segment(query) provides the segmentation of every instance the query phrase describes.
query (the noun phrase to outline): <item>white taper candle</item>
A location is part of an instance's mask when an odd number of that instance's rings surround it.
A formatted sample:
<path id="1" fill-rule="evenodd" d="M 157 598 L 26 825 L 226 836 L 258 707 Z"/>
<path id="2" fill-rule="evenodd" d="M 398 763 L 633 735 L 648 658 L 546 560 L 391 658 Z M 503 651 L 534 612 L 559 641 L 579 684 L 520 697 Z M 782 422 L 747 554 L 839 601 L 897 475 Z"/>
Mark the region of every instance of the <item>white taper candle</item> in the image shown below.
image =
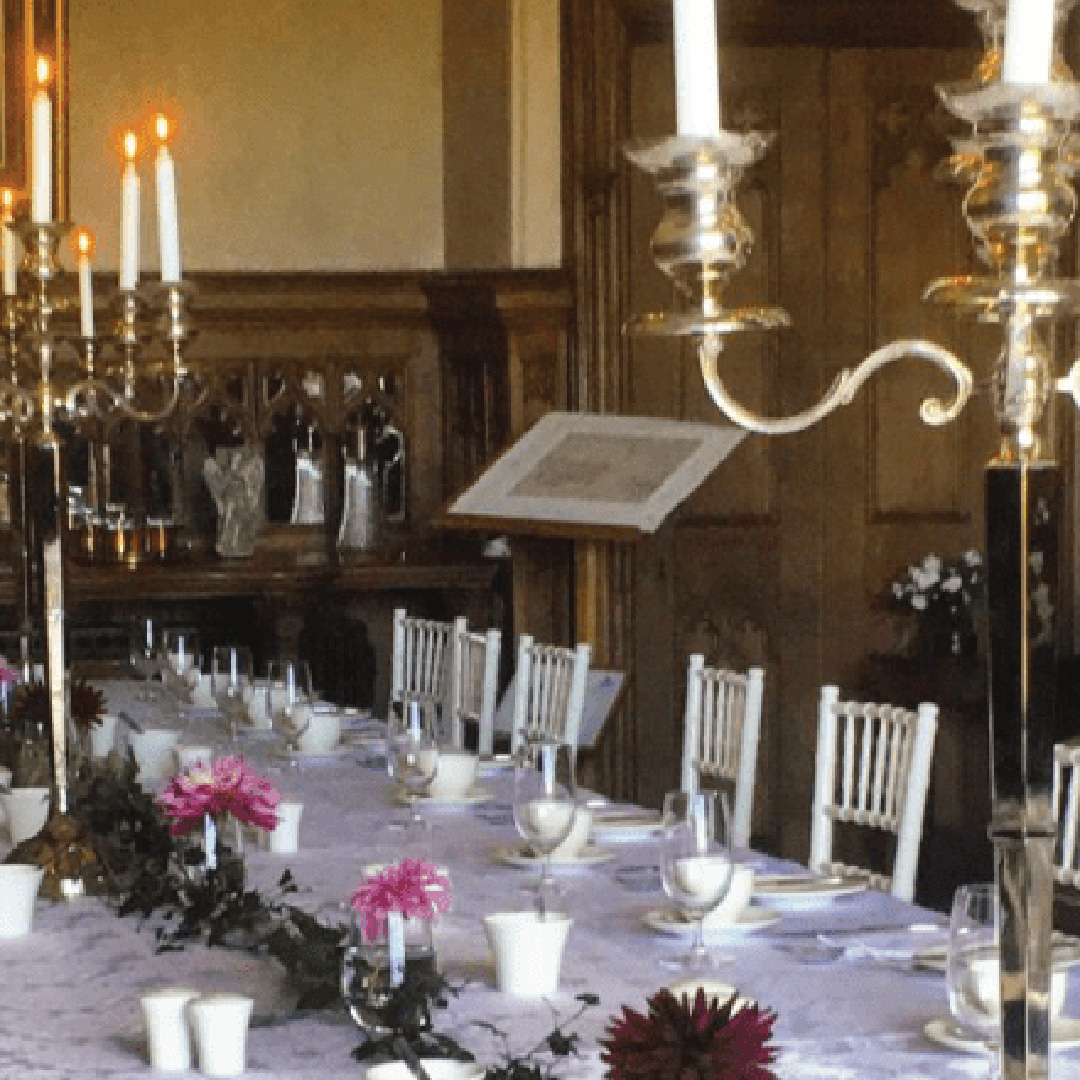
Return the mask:
<path id="1" fill-rule="evenodd" d="M 1005 83 L 1038 85 L 1049 82 L 1051 74 L 1056 0 L 1008 0 L 1001 80 Z"/>
<path id="2" fill-rule="evenodd" d="M 91 259 L 93 251 L 93 239 L 88 230 L 80 229 L 75 233 L 75 246 L 78 275 L 80 307 L 80 332 L 83 337 L 90 338 L 94 336 L 94 321 Z"/>
<path id="3" fill-rule="evenodd" d="M 0 198 L 2 202 L 3 227 L 0 231 L 0 251 L 2 251 L 2 267 L 3 293 L 8 296 L 14 296 L 17 291 L 17 266 L 15 236 L 10 226 L 13 219 L 13 192 L 9 189 L 4 189 Z"/>
<path id="4" fill-rule="evenodd" d="M 694 137 L 717 137 L 720 131 L 720 103 L 718 45 L 716 23 L 716 0 L 674 0 L 674 23 L 677 129 L 679 135 Z"/>
<path id="5" fill-rule="evenodd" d="M 178 228 L 178 218 L 174 163 L 167 146 L 168 120 L 162 115 L 157 117 L 157 133 L 160 143 L 155 165 L 159 246 L 161 266 L 161 280 L 170 284 L 181 281 L 181 265 Z"/>
<path id="6" fill-rule="evenodd" d="M 34 223 L 41 224 L 52 222 L 52 102 L 47 88 L 50 76 L 50 63 L 45 57 L 39 57 L 37 61 L 37 88 L 34 93 L 31 108 L 31 218 Z"/>
<path id="7" fill-rule="evenodd" d="M 122 181 L 121 262 L 119 286 L 125 290 L 135 289 L 138 281 L 140 256 L 139 257 L 140 179 L 134 160 L 137 152 L 137 139 L 133 132 L 127 132 L 124 137 L 125 164 Z"/>

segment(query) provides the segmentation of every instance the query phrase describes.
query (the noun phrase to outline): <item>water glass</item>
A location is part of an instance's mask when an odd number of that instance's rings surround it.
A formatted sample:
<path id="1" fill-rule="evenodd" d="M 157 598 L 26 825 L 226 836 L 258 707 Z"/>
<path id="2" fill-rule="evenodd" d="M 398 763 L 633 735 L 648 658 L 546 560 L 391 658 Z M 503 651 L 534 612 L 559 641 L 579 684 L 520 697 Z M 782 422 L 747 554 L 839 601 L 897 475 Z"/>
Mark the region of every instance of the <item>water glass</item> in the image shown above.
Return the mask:
<path id="1" fill-rule="evenodd" d="M 947 952 L 947 988 L 950 1011 L 953 1018 L 964 1031 L 981 1039 L 995 1060 L 1000 1046 L 1000 990 L 998 936 L 998 893 L 994 884 L 963 885 L 956 890 L 951 908 Z M 996 1068 L 991 1064 L 991 1076 Z"/>
<path id="2" fill-rule="evenodd" d="M 144 701 L 154 701 L 153 681 L 161 668 L 162 644 L 162 631 L 157 619 L 147 616 L 141 616 L 136 619 L 132 628 L 130 656 L 132 665 L 136 672 L 142 676 L 145 684 L 141 696 Z"/>
<path id="3" fill-rule="evenodd" d="M 551 854 L 567 840 L 574 828 L 579 812 L 583 810 L 576 783 L 576 748 L 556 740 L 538 738 L 525 741 L 515 760 L 513 798 L 513 815 L 516 828 L 531 850 L 541 858 L 541 873 L 536 888 L 538 909 L 543 912 L 560 891 L 552 873 Z"/>
<path id="4" fill-rule="evenodd" d="M 246 711 L 244 693 L 251 680 L 251 653 L 246 647 L 238 646 L 215 647 L 212 658 L 211 685 L 214 700 L 229 726 L 230 737 L 235 740 L 238 725 L 242 720 Z"/>
<path id="5" fill-rule="evenodd" d="M 726 798 L 720 793 L 707 789 L 693 792 L 673 791 L 665 795 L 663 807 L 663 841 L 661 874 L 664 890 L 677 907 L 679 915 L 692 924 L 693 936 L 690 952 L 670 966 L 689 975 L 708 971 L 723 959 L 712 955 L 704 944 L 704 920 L 721 902 L 729 890 L 734 874 L 734 865 L 730 849 L 729 822 Z"/>
<path id="6" fill-rule="evenodd" d="M 431 710 L 425 709 L 417 702 L 409 702 L 403 719 L 392 720 L 388 733 L 388 763 L 391 774 L 409 801 L 412 813 L 406 827 L 417 830 L 426 828 L 419 807 L 419 799 L 425 794 L 436 774 L 438 761 L 438 747 L 433 724 L 434 718 Z"/>

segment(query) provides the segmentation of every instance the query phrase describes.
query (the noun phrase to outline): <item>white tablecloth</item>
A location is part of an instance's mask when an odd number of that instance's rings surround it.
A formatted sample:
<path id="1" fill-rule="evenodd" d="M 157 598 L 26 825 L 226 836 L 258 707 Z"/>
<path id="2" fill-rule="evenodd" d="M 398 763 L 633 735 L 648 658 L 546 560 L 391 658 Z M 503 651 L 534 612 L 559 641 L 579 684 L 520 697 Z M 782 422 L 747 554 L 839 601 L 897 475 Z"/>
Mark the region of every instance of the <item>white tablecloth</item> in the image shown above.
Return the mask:
<path id="1" fill-rule="evenodd" d="M 53 906 L 40 900 L 31 937 L 0 945 L 0 1077 L 139 1077 L 148 1075 L 137 998 L 146 989 L 166 985 L 238 989 L 256 998 L 256 1021 L 249 1037 L 249 1077 L 325 1078 L 361 1076 L 364 1068 L 349 1057 L 359 1035 L 343 1010 L 289 1019 L 284 981 L 271 961 L 191 943 L 182 952 L 155 955 L 153 929 L 134 918 L 119 919 L 96 898 Z M 494 805 L 433 812 L 436 860 L 450 868 L 454 909 L 435 926 L 440 967 L 454 981 L 467 981 L 464 991 L 435 1017 L 437 1028 L 452 1035 L 486 1062 L 498 1061 L 499 1045 L 472 1021 L 480 1017 L 506 1030 L 516 1051 L 525 1051 L 575 1008 L 574 994 L 592 990 L 602 1000 L 575 1027 L 583 1036 L 583 1054 L 558 1067 L 569 1080 L 602 1076 L 595 1040 L 624 1003 L 641 1008 L 647 996 L 673 978 L 660 961 L 685 947 L 679 941 L 655 936 L 640 923 L 643 911 L 664 904 L 661 892 L 635 892 L 616 881 L 618 868 L 658 862 L 655 843 L 609 845 L 616 857 L 605 865 L 564 873 L 573 923 L 564 963 L 562 992 L 550 1002 L 522 1003 L 495 993 L 479 915 L 524 904 L 520 887 L 529 873 L 495 865 L 492 851 L 517 839 L 507 812 L 500 821 L 498 806 L 507 790 L 498 778 L 483 780 L 493 791 Z M 778 1073 L 791 1078 L 984 1076 L 986 1060 L 937 1048 L 921 1033 L 926 1020 L 947 1013 L 943 976 L 853 955 L 823 964 L 800 963 L 790 952 L 819 931 L 941 920 L 883 895 L 866 893 L 799 914 L 787 913 L 777 925 L 754 934 L 728 935 L 717 948 L 734 958 L 717 976 L 778 1012 L 775 1039 L 782 1050 Z M 273 777 L 285 796 L 302 798 L 301 852 L 290 857 L 248 850 L 249 877 L 268 890 L 286 866 L 306 890 L 296 902 L 338 918 L 364 864 L 396 857 L 398 838 L 383 825 L 394 812 L 386 770 L 345 751 L 332 764 L 283 765 L 270 741 L 245 740 L 246 756 L 258 770 Z M 110 699 L 141 719 L 153 719 L 153 708 L 136 702 L 131 686 L 109 685 Z M 1080 1075 L 1080 1051 L 1055 1053 L 1055 1075 Z M 191 722 L 188 741 L 215 731 L 214 723 Z"/>

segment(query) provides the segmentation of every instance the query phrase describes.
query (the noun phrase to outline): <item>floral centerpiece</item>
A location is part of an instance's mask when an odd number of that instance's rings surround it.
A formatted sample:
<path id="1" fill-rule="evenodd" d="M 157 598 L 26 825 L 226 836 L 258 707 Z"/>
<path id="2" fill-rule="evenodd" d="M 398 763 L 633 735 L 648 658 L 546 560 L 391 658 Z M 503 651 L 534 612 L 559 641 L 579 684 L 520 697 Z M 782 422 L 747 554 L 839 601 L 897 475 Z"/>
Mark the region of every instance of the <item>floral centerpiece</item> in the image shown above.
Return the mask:
<path id="1" fill-rule="evenodd" d="M 777 1080 L 771 1066 L 777 1052 L 770 1044 L 776 1014 L 755 1004 L 740 1002 L 735 993 L 724 1003 L 699 987 L 692 1002 L 686 994 L 679 997 L 664 988 L 648 999 L 646 1015 L 624 1005 L 622 1014 L 610 1022 L 606 1038 L 600 1040 L 609 1080 Z"/>
<path id="2" fill-rule="evenodd" d="M 169 831 L 172 836 L 185 836 L 201 824 L 205 829 L 206 869 L 216 869 L 218 845 L 225 820 L 231 815 L 237 822 L 268 830 L 277 826 L 276 808 L 281 797 L 269 781 L 249 769 L 241 757 L 229 756 L 216 761 L 209 766 L 200 764 L 172 778 L 158 802 L 170 822 Z"/>
<path id="3" fill-rule="evenodd" d="M 972 650 L 974 643 L 974 608 L 984 595 L 985 579 L 982 557 L 978 551 L 970 550 L 955 558 L 945 559 L 933 553 L 927 554 L 920 563 L 909 566 L 891 586 L 891 599 L 901 608 L 913 612 L 919 617 L 933 650 L 959 655 Z"/>
<path id="4" fill-rule="evenodd" d="M 431 1005 L 441 1003 L 449 986 L 438 972 L 431 928 L 435 915 L 449 909 L 451 899 L 449 878 L 427 860 L 407 858 L 369 874 L 357 887 L 349 900 L 356 917 L 344 954 L 342 984 L 346 1008 L 369 1041 L 377 1045 L 401 1037 L 413 1045 L 431 1026 Z"/>

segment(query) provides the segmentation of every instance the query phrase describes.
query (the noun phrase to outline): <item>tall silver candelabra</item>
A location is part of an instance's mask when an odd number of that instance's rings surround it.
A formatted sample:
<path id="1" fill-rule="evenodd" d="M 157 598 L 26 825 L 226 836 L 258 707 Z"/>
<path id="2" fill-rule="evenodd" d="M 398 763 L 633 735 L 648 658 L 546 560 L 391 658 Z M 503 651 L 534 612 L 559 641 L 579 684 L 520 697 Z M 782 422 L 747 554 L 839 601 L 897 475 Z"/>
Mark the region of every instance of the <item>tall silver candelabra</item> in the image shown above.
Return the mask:
<path id="1" fill-rule="evenodd" d="M 21 219 L 8 225 L 21 241 L 24 250 L 17 294 L 3 297 L 2 324 L 6 369 L 0 377 L 0 431 L 19 452 L 23 543 L 32 535 L 35 550 L 21 552 L 23 612 L 20 630 L 24 662 L 29 659 L 29 575 L 40 566 L 47 698 L 51 741 L 52 816 L 36 855 L 55 877 L 45 885 L 63 897 L 74 897 L 84 891 L 85 871 L 94 858 L 92 843 L 68 817 L 68 737 L 65 683 L 64 506 L 63 442 L 58 423 L 75 427 L 113 411 L 143 423 L 162 419 L 176 407 L 186 373 L 182 354 L 193 333 L 185 308 L 192 287 L 186 283 L 160 283 L 119 290 L 108 334 L 85 334 L 77 317 L 75 297 L 59 258 L 59 246 L 72 227 L 66 222 L 35 223 Z"/>
<path id="2" fill-rule="evenodd" d="M 1080 113 L 1080 87 L 1058 56 L 1048 85 L 1007 84 L 1001 78 L 1005 0 L 955 0 L 978 17 L 988 46 L 970 82 L 937 88 L 945 107 L 970 126 L 970 136 L 959 143 L 949 171 L 971 183 L 962 208 L 986 274 L 945 278 L 928 286 L 925 298 L 1002 328 L 1002 348 L 992 367 L 993 402 L 1002 441 L 985 474 L 990 616 L 990 734 L 992 746 L 992 820 L 990 826 L 1000 904 L 1001 1055 L 1003 1080 L 1033 1080 L 1049 1075 L 1049 996 L 1055 826 L 1052 787 L 1057 635 L 1053 614 L 1061 609 L 1057 570 L 1062 499 L 1061 473 L 1047 435 L 1048 407 L 1055 393 L 1067 393 L 1080 408 L 1080 359 L 1059 379 L 1042 335 L 1047 323 L 1080 313 L 1080 282 L 1054 276 L 1058 247 L 1076 214 L 1077 198 L 1069 178 L 1076 165 L 1073 126 Z M 666 208 L 651 241 L 655 261 L 690 301 L 689 311 L 636 316 L 628 327 L 639 333 L 696 337 L 702 377 L 714 404 L 729 421 L 767 436 L 804 430 L 848 402 L 880 367 L 914 356 L 946 371 L 956 385 L 952 400 L 924 399 L 920 416 L 929 425 L 955 420 L 970 397 L 974 381 L 970 368 L 948 348 L 922 340 L 897 341 L 878 349 L 852 370 L 843 370 L 820 402 L 791 417 L 762 417 L 733 399 L 720 371 L 727 334 L 784 327 L 789 317 L 777 307 L 728 307 L 723 294 L 730 279 L 744 264 L 753 238 L 733 199 L 739 179 L 769 144 L 763 134 L 722 132 L 718 138 L 673 138 L 629 147 L 630 160 L 655 176 Z M 1058 0 L 1058 30 L 1076 0 Z"/>

